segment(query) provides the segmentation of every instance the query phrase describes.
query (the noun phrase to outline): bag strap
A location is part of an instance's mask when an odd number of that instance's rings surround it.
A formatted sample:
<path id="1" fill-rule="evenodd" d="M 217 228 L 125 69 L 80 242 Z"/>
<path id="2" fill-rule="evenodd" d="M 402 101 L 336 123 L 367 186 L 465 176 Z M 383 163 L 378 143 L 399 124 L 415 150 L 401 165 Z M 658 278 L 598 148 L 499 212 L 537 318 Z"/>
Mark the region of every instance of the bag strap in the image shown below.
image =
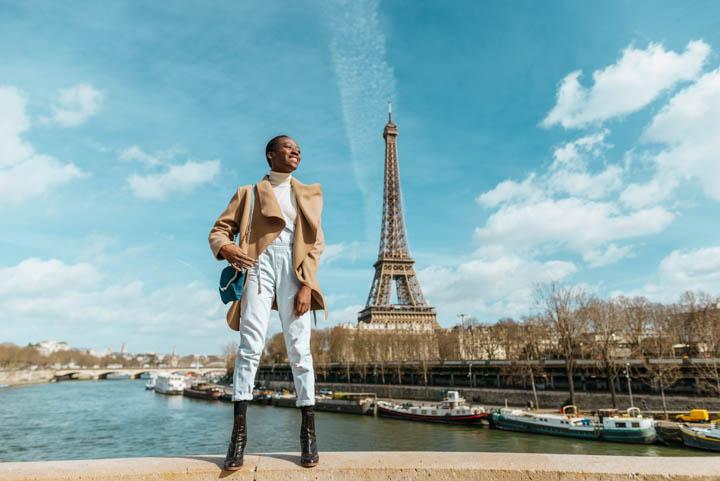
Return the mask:
<path id="1" fill-rule="evenodd" d="M 238 245 L 242 248 L 242 244 L 246 243 L 249 248 L 249 240 L 253 215 L 255 195 L 256 193 L 256 188 L 253 184 L 251 199 L 250 209 L 250 213 L 247 227 L 246 232 L 244 237 L 241 237 L 238 232 Z M 245 248 L 246 252 L 247 252 L 247 247 Z"/>

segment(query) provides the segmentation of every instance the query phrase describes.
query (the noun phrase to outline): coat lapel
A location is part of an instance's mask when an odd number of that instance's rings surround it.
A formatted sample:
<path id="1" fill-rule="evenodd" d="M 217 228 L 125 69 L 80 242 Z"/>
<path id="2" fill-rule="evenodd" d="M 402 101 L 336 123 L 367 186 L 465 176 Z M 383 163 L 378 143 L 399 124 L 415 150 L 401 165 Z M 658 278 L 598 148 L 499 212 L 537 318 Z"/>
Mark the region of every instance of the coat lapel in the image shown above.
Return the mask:
<path id="1" fill-rule="evenodd" d="M 271 185 L 269 181 L 269 177 L 267 175 L 257 185 L 258 196 L 260 205 L 260 211 L 262 215 L 269 218 L 273 217 L 282 220 L 284 226 L 284 218 L 280 207 L 277 201 Z"/>
<path id="2" fill-rule="evenodd" d="M 322 207 L 322 195 L 318 185 L 305 185 L 298 181 L 293 177 L 291 180 L 291 185 L 296 198 L 298 209 L 298 216 L 296 221 L 295 240 L 293 247 L 293 260 L 294 268 L 297 270 L 305 259 L 308 253 L 316 242 L 318 230 L 320 226 L 320 218 Z"/>
<path id="3" fill-rule="evenodd" d="M 322 200 L 321 192 L 319 192 L 316 185 L 305 185 L 298 181 L 293 177 L 291 180 L 291 185 L 296 197 L 298 208 L 301 213 L 310 226 L 314 235 L 317 231 L 320 224 L 320 218 L 322 206 L 321 204 Z"/>

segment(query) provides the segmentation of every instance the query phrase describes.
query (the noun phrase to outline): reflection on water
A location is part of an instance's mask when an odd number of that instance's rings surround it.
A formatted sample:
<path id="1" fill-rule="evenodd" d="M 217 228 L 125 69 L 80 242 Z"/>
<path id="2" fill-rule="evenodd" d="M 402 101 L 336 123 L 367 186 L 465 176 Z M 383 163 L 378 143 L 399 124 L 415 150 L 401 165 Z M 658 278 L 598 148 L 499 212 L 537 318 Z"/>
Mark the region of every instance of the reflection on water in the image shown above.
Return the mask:
<path id="1" fill-rule="evenodd" d="M 0 391 L 0 461 L 25 461 L 147 456 L 175 456 L 191 454 L 225 454 L 232 424 L 232 406 L 228 403 L 210 402 L 177 396 L 160 395 L 144 389 L 144 381 L 126 381 L 68 382 L 23 387 Z M 513 433 L 480 427 L 439 425 L 353 415 L 318 412 L 315 417 L 320 451 L 475 451 L 664 456 L 704 456 L 712 453 L 688 449 L 574 440 L 556 437 Z M 248 452 L 299 452 L 300 411 L 296 409 L 250 405 L 248 412 Z"/>

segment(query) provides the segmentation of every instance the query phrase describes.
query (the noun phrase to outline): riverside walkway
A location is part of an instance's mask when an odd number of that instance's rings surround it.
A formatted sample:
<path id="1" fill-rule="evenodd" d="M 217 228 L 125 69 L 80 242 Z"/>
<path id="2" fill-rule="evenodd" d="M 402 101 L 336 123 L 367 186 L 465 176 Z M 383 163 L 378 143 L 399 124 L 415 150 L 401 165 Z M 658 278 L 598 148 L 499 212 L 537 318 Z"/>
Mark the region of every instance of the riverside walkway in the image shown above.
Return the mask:
<path id="1" fill-rule="evenodd" d="M 8 481 L 32 480 L 36 481 L 57 480 L 109 481 L 170 480 L 204 481 L 221 479 L 262 481 L 325 480 L 330 481 L 443 480 L 524 481 L 613 481 L 620 480 L 649 481 L 694 480 L 701 481 L 720 480 L 720 457 L 701 458 L 606 456 L 463 452 L 320 452 L 321 464 L 311 469 L 300 467 L 298 453 L 281 453 L 246 455 L 244 468 L 233 473 L 222 471 L 223 455 L 211 455 L 155 458 L 137 458 L 44 462 L 0 463 L 0 479 Z"/>

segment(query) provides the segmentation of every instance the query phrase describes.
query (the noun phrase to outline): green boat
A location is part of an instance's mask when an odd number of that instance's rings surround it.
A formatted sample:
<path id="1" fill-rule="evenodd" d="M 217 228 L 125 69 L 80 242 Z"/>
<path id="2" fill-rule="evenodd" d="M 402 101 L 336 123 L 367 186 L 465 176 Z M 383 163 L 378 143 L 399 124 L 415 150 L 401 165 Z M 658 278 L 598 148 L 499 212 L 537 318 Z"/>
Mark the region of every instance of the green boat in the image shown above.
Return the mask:
<path id="1" fill-rule="evenodd" d="M 583 439 L 629 443 L 648 444 L 654 443 L 657 437 L 654 419 L 641 417 L 637 408 L 630 408 L 625 416 L 606 416 L 601 418 L 599 422 L 587 417 L 578 416 L 576 406 L 565 406 L 562 413 L 544 413 L 514 409 L 499 409 L 492 414 L 491 425 L 499 429 L 520 432 L 561 436 Z"/>

